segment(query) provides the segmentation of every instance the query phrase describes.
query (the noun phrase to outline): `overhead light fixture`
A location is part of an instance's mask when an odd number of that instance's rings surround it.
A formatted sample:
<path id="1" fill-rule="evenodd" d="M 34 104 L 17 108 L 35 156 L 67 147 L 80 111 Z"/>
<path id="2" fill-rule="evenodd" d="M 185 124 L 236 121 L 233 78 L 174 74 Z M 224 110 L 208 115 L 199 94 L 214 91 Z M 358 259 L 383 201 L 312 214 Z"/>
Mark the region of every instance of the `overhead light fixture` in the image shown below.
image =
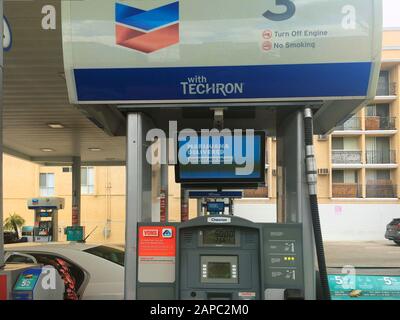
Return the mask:
<path id="1" fill-rule="evenodd" d="M 97 147 L 91 147 L 93 148 L 88 148 L 89 151 L 96 152 L 102 151 L 102 149 Z"/>
<path id="2" fill-rule="evenodd" d="M 47 126 L 53 129 L 62 129 L 66 127 L 62 124 L 60 123 L 48 123 Z"/>
<path id="3" fill-rule="evenodd" d="M 41 148 L 40 150 L 43 152 L 54 152 L 55 150 L 51 148 Z"/>

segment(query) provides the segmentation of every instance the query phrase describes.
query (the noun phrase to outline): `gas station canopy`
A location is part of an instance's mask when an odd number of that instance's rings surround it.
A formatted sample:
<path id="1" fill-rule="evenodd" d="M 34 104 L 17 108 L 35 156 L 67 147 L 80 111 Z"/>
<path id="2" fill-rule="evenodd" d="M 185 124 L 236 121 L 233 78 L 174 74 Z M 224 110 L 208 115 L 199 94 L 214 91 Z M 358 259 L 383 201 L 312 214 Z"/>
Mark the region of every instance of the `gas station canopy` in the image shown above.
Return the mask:
<path id="1" fill-rule="evenodd" d="M 56 30 L 44 30 L 41 26 L 45 1 L 19 2 L 6 1 L 4 11 L 12 36 L 12 45 L 5 54 L 4 101 L 4 142 L 7 152 L 29 160 L 47 164 L 70 163 L 73 156 L 81 156 L 82 163 L 103 164 L 124 164 L 125 158 L 126 111 L 143 111 L 151 117 L 157 127 L 166 128 L 167 120 L 177 120 L 179 126 L 197 129 L 209 127 L 210 109 L 224 106 L 227 127 L 244 128 L 245 120 L 256 129 L 265 130 L 274 136 L 284 113 L 294 108 L 308 105 L 315 110 L 314 121 L 315 133 L 326 133 L 375 95 L 376 77 L 380 63 L 381 21 L 376 14 L 380 9 L 378 2 L 373 0 L 334 1 L 330 2 L 317 0 L 296 3 L 295 8 L 276 5 L 274 1 L 254 1 L 242 11 L 243 0 L 232 0 L 227 10 L 225 0 L 201 1 L 126 1 L 122 3 L 106 0 L 86 0 L 82 1 L 58 1 L 53 4 L 57 15 Z M 60 129 L 49 128 L 53 124 L 62 124 Z"/>
<path id="2" fill-rule="evenodd" d="M 114 127 L 108 127 L 94 114 L 90 115 L 81 113 L 75 106 L 69 103 L 64 73 L 61 30 L 61 1 L 53 1 L 57 14 L 57 25 L 55 30 L 43 30 L 41 26 L 43 16 L 42 9 L 49 1 L 4 1 L 4 15 L 8 21 L 12 37 L 12 44 L 9 50 L 4 53 L 4 90 L 3 94 L 4 108 L 4 144 L 6 152 L 24 159 L 40 163 L 53 164 L 67 164 L 72 162 L 71 157 L 81 155 L 83 163 L 102 164 L 123 164 L 125 160 L 125 138 L 118 135 L 118 128 L 124 130 L 124 120 L 116 116 Z M 65 128 L 57 129 L 49 128 L 50 124 L 61 124 Z M 100 151 L 90 151 L 90 148 L 100 148 Z M 54 150 L 46 153 L 47 149 Z"/>

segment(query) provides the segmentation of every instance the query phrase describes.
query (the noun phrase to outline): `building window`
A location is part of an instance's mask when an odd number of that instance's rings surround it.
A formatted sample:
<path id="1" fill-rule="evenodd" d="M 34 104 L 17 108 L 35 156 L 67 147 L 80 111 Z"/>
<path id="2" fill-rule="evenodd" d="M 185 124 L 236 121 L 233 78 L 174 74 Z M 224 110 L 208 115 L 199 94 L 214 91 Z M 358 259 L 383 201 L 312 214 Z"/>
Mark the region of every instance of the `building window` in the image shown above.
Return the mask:
<path id="1" fill-rule="evenodd" d="M 396 150 L 391 150 L 391 145 L 389 137 L 366 137 L 366 164 L 392 164 L 396 163 Z"/>
<path id="2" fill-rule="evenodd" d="M 358 183 L 358 172 L 355 170 L 333 170 L 332 175 L 332 182 L 335 184 L 354 184 Z"/>
<path id="3" fill-rule="evenodd" d="M 39 180 L 40 188 L 40 196 L 45 197 L 47 197 L 54 196 L 55 192 L 55 177 L 54 173 L 40 173 L 40 182 Z"/>
<path id="4" fill-rule="evenodd" d="M 378 104 L 376 105 L 370 105 L 366 107 L 366 116 L 369 117 L 377 116 L 378 117 L 389 117 L 390 115 L 390 105 L 388 104 Z"/>
<path id="5" fill-rule="evenodd" d="M 387 96 L 390 94 L 389 85 L 389 72 L 387 71 L 381 71 L 379 77 L 377 92 L 377 96 Z"/>
<path id="6" fill-rule="evenodd" d="M 344 183 L 344 171 L 342 170 L 334 170 L 332 173 L 332 181 L 334 184 L 339 183 Z"/>
<path id="7" fill-rule="evenodd" d="M 81 170 L 81 193 L 84 194 L 94 194 L 94 167 L 82 167 Z"/>
<path id="8" fill-rule="evenodd" d="M 332 149 L 335 150 L 343 150 L 344 148 L 344 139 L 341 137 L 334 137 L 336 138 L 332 138 Z"/>

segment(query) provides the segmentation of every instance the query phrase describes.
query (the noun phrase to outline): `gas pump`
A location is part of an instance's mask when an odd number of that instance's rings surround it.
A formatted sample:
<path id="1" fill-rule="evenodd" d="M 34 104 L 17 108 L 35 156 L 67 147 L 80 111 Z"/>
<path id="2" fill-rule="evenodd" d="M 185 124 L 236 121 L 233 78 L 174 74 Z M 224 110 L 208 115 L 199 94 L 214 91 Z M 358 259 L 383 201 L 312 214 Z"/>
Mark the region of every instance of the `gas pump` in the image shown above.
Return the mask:
<path id="1" fill-rule="evenodd" d="M 227 191 L 222 189 L 253 187 L 264 182 L 264 175 L 260 168 L 265 168 L 264 149 L 264 133 L 256 132 L 253 137 L 254 148 L 251 154 L 246 154 L 247 159 L 253 163 L 253 172 L 243 176 L 237 174 L 235 156 L 231 164 L 215 164 L 203 161 L 185 165 L 180 164 L 176 165 L 176 180 L 185 184 L 185 188 L 195 188 L 214 187 L 217 191 L 191 191 L 188 196 L 201 199 L 202 212 L 197 218 L 178 224 L 152 223 L 138 223 L 138 245 L 137 249 L 138 261 L 138 271 L 137 294 L 139 299 L 227 300 L 236 300 L 305 299 L 305 292 L 303 254 L 303 227 L 301 223 L 284 223 L 280 224 L 256 223 L 234 216 L 231 198 L 241 198 L 241 192 Z M 221 153 L 232 151 L 235 145 L 227 136 L 192 138 L 187 143 L 179 143 L 178 153 L 181 148 L 186 148 L 191 158 L 195 153 L 210 159 L 216 153 L 220 146 L 225 146 Z M 249 141 L 243 139 L 243 150 Z M 229 214 L 224 213 L 227 206 Z"/>
<path id="2" fill-rule="evenodd" d="M 295 300 L 304 299 L 302 228 L 301 224 L 258 224 L 235 216 L 210 214 L 196 218 L 181 224 L 151 224 L 141 223 L 138 227 L 138 274 L 137 291 L 138 299 L 230 300 Z"/>
<path id="3" fill-rule="evenodd" d="M 65 208 L 65 200 L 62 198 L 51 197 L 53 198 L 34 198 L 28 199 L 28 208 L 34 210 L 34 219 L 33 242 L 45 242 L 58 241 L 58 210 Z"/>
<path id="4" fill-rule="evenodd" d="M 53 266 L 46 266 L 39 264 L 25 264 L 11 263 L 5 265 L 4 269 L 0 270 L 0 300 L 64 300 L 65 288 L 63 279 Z"/>
<path id="5" fill-rule="evenodd" d="M 20 273 L 12 289 L 12 300 L 64 300 L 65 287 L 64 282 L 57 270 L 52 266 L 42 266 L 38 265 L 26 269 Z"/>

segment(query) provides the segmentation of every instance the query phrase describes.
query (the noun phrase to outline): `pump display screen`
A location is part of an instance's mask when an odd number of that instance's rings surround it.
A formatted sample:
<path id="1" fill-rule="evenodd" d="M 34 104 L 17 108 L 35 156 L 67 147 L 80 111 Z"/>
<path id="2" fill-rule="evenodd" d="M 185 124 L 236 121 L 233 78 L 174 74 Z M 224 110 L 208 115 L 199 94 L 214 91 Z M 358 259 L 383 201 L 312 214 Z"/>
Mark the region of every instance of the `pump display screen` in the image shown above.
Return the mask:
<path id="1" fill-rule="evenodd" d="M 236 234 L 235 229 L 231 228 L 210 228 L 208 229 L 204 229 L 203 232 L 203 245 L 235 245 L 236 243 Z"/>
<path id="2" fill-rule="evenodd" d="M 230 279 L 231 277 L 231 265 L 230 263 L 220 262 L 209 262 L 207 268 L 207 275 L 209 279 Z"/>
<path id="3" fill-rule="evenodd" d="M 239 268 L 238 267 L 238 256 L 233 256 L 215 255 L 213 256 L 201 256 L 201 282 L 204 283 L 217 284 L 215 283 L 234 284 L 238 283 Z"/>
<path id="4" fill-rule="evenodd" d="M 48 236 L 50 234 L 51 222 L 45 221 L 43 221 L 39 223 L 38 234 L 40 236 Z"/>

